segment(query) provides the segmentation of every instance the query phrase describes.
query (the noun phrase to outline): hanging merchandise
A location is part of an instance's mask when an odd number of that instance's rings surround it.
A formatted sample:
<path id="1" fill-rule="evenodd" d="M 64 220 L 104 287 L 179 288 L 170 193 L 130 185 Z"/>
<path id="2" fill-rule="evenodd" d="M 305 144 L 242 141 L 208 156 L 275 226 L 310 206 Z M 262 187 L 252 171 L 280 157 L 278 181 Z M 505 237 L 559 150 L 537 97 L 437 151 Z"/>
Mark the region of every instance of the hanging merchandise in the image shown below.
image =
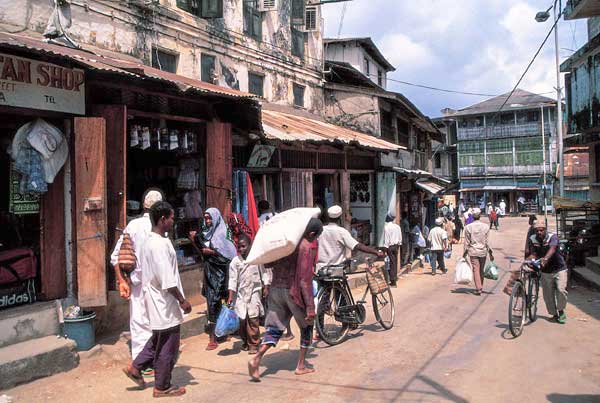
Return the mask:
<path id="1" fill-rule="evenodd" d="M 202 197 L 200 191 L 195 190 L 185 193 L 184 197 L 185 209 L 185 218 L 202 218 L 202 206 L 201 208 L 202 201 Z"/>
<path id="2" fill-rule="evenodd" d="M 187 139 L 188 145 L 187 149 L 189 153 L 195 153 L 197 150 L 197 141 L 196 134 L 192 132 L 188 131 L 187 132 Z"/>
<path id="3" fill-rule="evenodd" d="M 140 126 L 136 125 L 133 125 L 130 132 L 130 147 L 133 148 L 138 146 L 139 144 L 139 136 Z"/>
<path id="4" fill-rule="evenodd" d="M 170 136 L 167 128 L 161 128 L 160 131 L 160 145 L 159 149 L 165 151 L 169 150 Z"/>
<path id="5" fill-rule="evenodd" d="M 194 190 L 198 188 L 198 181 L 199 175 L 197 171 L 200 168 L 199 163 L 197 160 L 190 159 L 180 160 L 180 168 L 179 175 L 177 179 L 177 188 L 182 189 Z"/>
<path id="6" fill-rule="evenodd" d="M 185 131 L 180 132 L 178 142 L 179 140 L 179 148 L 184 151 L 187 152 L 188 150 L 188 142 L 187 138 L 188 134 L 187 131 L 183 130 Z"/>
<path id="7" fill-rule="evenodd" d="M 258 232 L 259 226 L 258 217 L 258 213 L 251 179 L 249 174 L 246 172 L 247 194 L 248 217 L 247 222 L 254 235 Z"/>
<path id="8" fill-rule="evenodd" d="M 151 138 L 150 129 L 147 127 L 143 127 L 142 132 L 142 141 L 141 146 L 142 150 L 145 150 L 151 147 Z"/>
<path id="9" fill-rule="evenodd" d="M 153 129 L 153 142 L 156 146 L 157 151 L 158 150 L 161 150 L 161 138 L 160 129 Z"/>
<path id="10" fill-rule="evenodd" d="M 169 144 L 169 150 L 176 150 L 178 147 L 179 143 L 178 134 L 178 130 L 173 129 L 173 130 L 170 131 Z"/>
<path id="11" fill-rule="evenodd" d="M 27 140 L 32 147 L 43 157 L 42 162 L 45 181 L 48 183 L 53 183 L 55 177 L 65 163 L 68 155 L 68 144 L 62 132 L 56 127 L 41 119 L 36 119 L 29 128 L 27 135 Z"/>

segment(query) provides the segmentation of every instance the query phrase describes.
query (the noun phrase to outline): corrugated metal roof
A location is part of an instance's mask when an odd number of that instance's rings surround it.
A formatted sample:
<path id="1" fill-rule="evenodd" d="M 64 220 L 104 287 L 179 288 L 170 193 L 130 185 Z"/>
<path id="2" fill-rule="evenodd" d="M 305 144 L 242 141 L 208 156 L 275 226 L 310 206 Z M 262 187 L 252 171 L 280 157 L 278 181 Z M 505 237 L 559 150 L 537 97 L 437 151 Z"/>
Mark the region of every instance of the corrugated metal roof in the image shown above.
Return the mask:
<path id="1" fill-rule="evenodd" d="M 556 104 L 556 100 L 551 98 L 532 93 L 528 91 L 520 89 L 516 89 L 503 107 L 502 111 L 510 111 L 514 110 L 538 108 L 541 105 Z M 472 115 L 488 113 L 496 113 L 503 104 L 511 92 L 497 96 L 451 113 L 448 117 Z"/>
<path id="2" fill-rule="evenodd" d="M 445 187 L 439 184 L 432 181 L 424 180 L 419 180 L 415 182 L 416 186 L 432 194 L 433 195 L 435 195 L 441 192 L 445 189 Z"/>
<path id="3" fill-rule="evenodd" d="M 379 63 L 388 71 L 395 71 L 396 69 L 385 57 L 378 48 L 370 37 L 361 37 L 359 38 L 325 38 L 323 41 L 324 45 L 338 43 L 357 42 L 366 49 L 375 60 Z"/>
<path id="4" fill-rule="evenodd" d="M 135 62 L 117 58 L 104 54 L 99 50 L 74 49 L 49 43 L 33 38 L 25 36 L 5 33 L 0 33 L 0 47 L 4 45 L 10 47 L 24 49 L 54 56 L 64 57 L 93 69 L 142 78 L 149 78 L 173 84 L 182 91 L 194 90 L 204 93 L 221 95 L 240 98 L 255 98 L 254 95 L 236 90 L 223 87 L 164 71 Z"/>
<path id="5" fill-rule="evenodd" d="M 354 131 L 322 121 L 317 118 L 313 119 L 303 116 L 294 115 L 282 112 L 262 109 L 262 123 L 264 132 L 267 138 L 283 141 L 302 141 L 353 144 L 371 149 L 389 151 L 395 151 L 399 149 L 404 149 L 406 148 L 376 137 Z"/>

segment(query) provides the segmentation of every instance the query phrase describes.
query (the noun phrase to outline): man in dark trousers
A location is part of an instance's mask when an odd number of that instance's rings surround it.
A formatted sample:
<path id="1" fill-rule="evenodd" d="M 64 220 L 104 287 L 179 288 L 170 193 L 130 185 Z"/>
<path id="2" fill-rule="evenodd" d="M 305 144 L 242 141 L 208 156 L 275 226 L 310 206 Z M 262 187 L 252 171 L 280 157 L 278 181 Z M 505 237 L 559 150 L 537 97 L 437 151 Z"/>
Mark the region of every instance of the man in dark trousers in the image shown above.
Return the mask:
<path id="1" fill-rule="evenodd" d="M 130 365 L 123 369 L 124 373 L 139 386 L 143 388 L 146 384 L 140 372 L 146 368 L 153 367 L 155 371 L 155 383 L 153 397 L 173 397 L 185 394 L 185 388 L 171 385 L 171 376 L 179 350 L 180 340 L 180 325 L 183 321 L 183 314 L 191 313 L 191 306 L 184 296 L 178 269 L 176 253 L 170 240 L 164 235 L 173 230 L 174 218 L 174 211 L 170 204 L 165 202 L 156 202 L 150 210 L 150 217 L 153 227 L 142 249 L 142 257 L 143 263 L 142 285 L 152 332 L 152 336 L 148 341 L 142 351 Z"/>

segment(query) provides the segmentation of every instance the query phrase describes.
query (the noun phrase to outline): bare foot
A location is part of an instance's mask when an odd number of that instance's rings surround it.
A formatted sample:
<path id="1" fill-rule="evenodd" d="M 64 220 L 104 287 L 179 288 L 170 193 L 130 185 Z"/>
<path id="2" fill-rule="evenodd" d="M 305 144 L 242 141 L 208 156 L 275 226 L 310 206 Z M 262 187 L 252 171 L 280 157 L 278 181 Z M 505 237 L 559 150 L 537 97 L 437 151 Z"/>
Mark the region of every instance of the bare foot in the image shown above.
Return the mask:
<path id="1" fill-rule="evenodd" d="M 314 368 L 305 367 L 303 368 L 298 368 L 295 370 L 295 374 L 298 375 L 303 375 L 316 372 Z"/>
<path id="2" fill-rule="evenodd" d="M 248 361 L 248 372 L 252 382 L 260 382 L 259 366 L 259 362 L 254 358 Z"/>

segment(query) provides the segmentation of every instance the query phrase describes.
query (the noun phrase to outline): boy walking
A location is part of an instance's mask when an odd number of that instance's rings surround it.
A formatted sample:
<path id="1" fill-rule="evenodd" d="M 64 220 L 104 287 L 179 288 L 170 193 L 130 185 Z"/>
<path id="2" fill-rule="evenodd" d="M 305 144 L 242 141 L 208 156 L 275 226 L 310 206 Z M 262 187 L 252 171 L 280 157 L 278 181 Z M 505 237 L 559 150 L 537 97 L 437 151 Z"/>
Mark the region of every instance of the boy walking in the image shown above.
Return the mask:
<path id="1" fill-rule="evenodd" d="M 142 254 L 144 265 L 143 281 L 142 285 L 152 332 L 152 336 L 133 362 L 122 371 L 141 388 L 145 387 L 145 383 L 140 371 L 150 367 L 155 369 L 155 383 L 153 397 L 161 397 L 180 396 L 186 393 L 185 388 L 171 385 L 171 376 L 179 349 L 180 339 L 180 325 L 183 320 L 183 313 L 191 313 L 191 305 L 184 297 L 177 264 L 177 257 L 171 241 L 163 235 L 172 230 L 174 221 L 174 211 L 170 204 L 165 202 L 156 202 L 150 210 L 150 217 L 153 227 L 144 245 Z"/>
<path id="2" fill-rule="evenodd" d="M 447 271 L 444 259 L 444 252 L 448 247 L 448 239 L 447 232 L 442 227 L 444 224 L 444 218 L 438 217 L 435 221 L 435 226 L 429 233 L 428 240 L 430 245 L 431 259 L 432 275 L 436 275 L 437 264 L 445 275 Z"/>
<path id="3" fill-rule="evenodd" d="M 248 354 L 257 354 L 260 341 L 260 318 L 264 313 L 264 309 L 261 298 L 268 295 L 269 286 L 271 282 L 271 269 L 266 269 L 261 265 L 249 265 L 244 262 L 247 257 L 251 247 L 251 238 L 245 234 L 241 234 L 238 239 L 238 243 L 237 247 L 239 255 L 232 260 L 229 267 L 229 277 L 228 286 L 229 292 L 227 304 L 230 305 L 234 302 L 234 308 L 236 313 L 240 319 L 240 326 L 239 331 L 243 344 L 241 349 L 248 352 Z"/>

